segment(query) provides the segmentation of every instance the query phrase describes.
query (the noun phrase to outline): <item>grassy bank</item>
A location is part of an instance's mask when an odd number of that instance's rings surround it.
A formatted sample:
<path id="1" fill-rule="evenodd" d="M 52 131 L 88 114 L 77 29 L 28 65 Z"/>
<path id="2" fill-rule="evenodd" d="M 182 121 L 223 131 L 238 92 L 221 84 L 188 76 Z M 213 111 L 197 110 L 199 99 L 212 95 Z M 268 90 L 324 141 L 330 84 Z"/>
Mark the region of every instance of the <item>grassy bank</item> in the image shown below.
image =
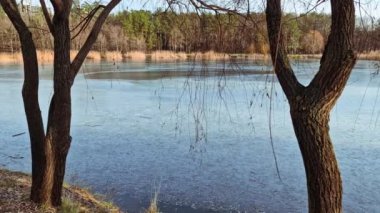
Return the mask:
<path id="1" fill-rule="evenodd" d="M 235 59 L 258 60 L 270 61 L 270 56 L 267 54 L 238 54 L 220 53 L 212 51 L 204 52 L 195 52 L 191 53 L 167 51 L 155 51 L 147 53 L 139 51 L 132 51 L 124 53 L 114 51 L 100 52 L 91 50 L 87 57 L 87 60 L 92 61 L 108 61 L 112 62 L 133 61 L 151 61 L 156 62 L 175 61 L 198 60 L 207 60 L 211 61 L 216 60 L 231 60 Z M 22 63 L 22 55 L 20 52 L 12 53 L 4 53 L 0 53 L 0 64 L 17 64 Z M 54 53 L 50 50 L 37 50 L 37 56 L 40 64 L 52 64 L 54 57 Z M 371 51 L 371 52 L 358 53 L 358 59 L 363 60 L 380 60 L 380 51 Z M 320 59 L 322 54 L 290 54 L 290 58 L 299 60 L 308 59 Z M 75 57 L 78 52 L 74 50 L 70 52 L 71 58 Z"/>
<path id="2" fill-rule="evenodd" d="M 123 53 L 115 51 L 102 52 L 92 51 L 87 55 L 87 60 L 94 61 L 112 61 L 116 62 L 127 61 L 153 61 L 157 62 L 166 61 L 175 61 L 198 60 L 220 60 L 241 59 L 264 60 L 270 60 L 269 55 L 257 54 L 234 54 L 220 53 L 212 51 L 204 52 L 199 52 L 187 53 L 183 52 L 163 51 L 155 51 L 147 53 L 139 51 L 134 51 Z M 18 52 L 14 53 L 0 53 L 0 64 L 17 64 L 22 63 L 22 54 Z M 54 56 L 53 52 L 50 50 L 37 50 L 37 56 L 40 64 L 50 64 L 53 62 Z M 71 58 L 74 58 L 78 51 L 73 50 L 71 53 Z"/>
<path id="3" fill-rule="evenodd" d="M 376 51 L 374 51 L 358 53 L 357 55 L 359 60 L 369 60 L 380 61 L 380 50 Z M 290 58 L 295 59 L 301 59 L 299 60 L 306 59 L 320 59 L 322 56 L 322 54 L 292 54 L 291 53 Z"/>
<path id="4" fill-rule="evenodd" d="M 109 202 L 104 201 L 100 196 L 94 195 L 86 190 L 77 187 L 64 184 L 63 203 L 59 209 L 54 209 L 36 205 L 36 204 L 29 201 L 29 196 L 31 184 L 31 177 L 28 175 L 23 173 L 10 171 L 0 168 L 0 212 L 17 212 L 40 213 L 48 212 L 51 213 L 91 213 L 116 213 L 123 212 L 117 207 Z"/>

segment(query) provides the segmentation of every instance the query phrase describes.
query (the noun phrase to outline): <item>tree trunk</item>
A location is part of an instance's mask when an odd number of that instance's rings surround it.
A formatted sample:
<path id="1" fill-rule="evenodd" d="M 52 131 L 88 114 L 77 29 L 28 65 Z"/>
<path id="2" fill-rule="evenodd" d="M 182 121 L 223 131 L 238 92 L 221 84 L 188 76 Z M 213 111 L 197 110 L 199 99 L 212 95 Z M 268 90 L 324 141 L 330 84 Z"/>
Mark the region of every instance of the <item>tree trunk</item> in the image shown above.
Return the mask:
<path id="1" fill-rule="evenodd" d="M 36 48 L 33 39 L 32 34 L 23 20 L 17 8 L 17 3 L 14 1 L 0 1 L 2 7 L 11 21 L 19 36 L 24 65 L 24 79 L 22 91 L 23 103 L 28 125 L 31 148 L 32 166 L 32 182 L 30 198 L 32 201 L 40 203 L 43 199 L 42 192 L 43 179 L 46 166 L 46 158 L 44 148 L 45 135 L 39 102 L 38 94 L 39 78 Z"/>
<path id="2" fill-rule="evenodd" d="M 70 130 L 71 114 L 71 102 L 70 87 L 66 90 L 54 94 L 50 105 L 46 141 L 45 139 L 46 146 L 47 166 L 44 179 L 44 193 L 49 195 L 45 201 L 47 203 L 53 206 L 61 206 L 61 201 L 62 189 L 65 172 L 65 167 L 67 155 L 71 144 Z"/>
<path id="3" fill-rule="evenodd" d="M 66 159 L 70 147 L 71 139 L 70 135 L 71 115 L 71 92 L 70 47 L 70 39 L 69 20 L 65 17 L 58 17 L 58 16 L 53 19 L 54 29 L 54 93 L 50 104 L 48 118 L 46 138 L 45 136 L 43 151 L 46 158 L 46 163 L 43 174 L 42 182 L 36 193 L 39 198 L 36 202 L 42 203 L 56 207 L 61 205 L 61 201 L 62 189 L 65 172 Z"/>
<path id="4" fill-rule="evenodd" d="M 309 213 L 337 213 L 342 212 L 342 182 L 331 139 L 330 140 L 328 123 L 329 121 L 329 112 L 321 112 L 320 110 L 314 109 L 308 109 L 308 106 L 298 107 L 293 105 L 291 108 L 291 115 L 296 135 L 302 155 L 307 179 Z M 309 110 L 300 110 L 298 109 L 307 109 Z"/>
<path id="5" fill-rule="evenodd" d="M 51 192 L 51 204 L 54 206 L 61 206 L 61 199 L 63 182 L 65 171 L 66 158 L 69 150 L 71 141 L 70 137 L 71 115 L 71 76 L 70 63 L 71 65 L 70 56 L 70 35 L 69 20 L 68 16 L 63 16 L 57 15 L 53 17 L 54 33 L 54 93 L 50 107 L 47 130 L 47 139 L 52 142 L 52 162 L 53 176 Z"/>
<path id="6" fill-rule="evenodd" d="M 71 87 L 78 72 L 86 57 L 96 40 L 103 24 L 111 11 L 121 0 L 112 0 L 105 6 L 102 5 L 103 10 L 98 16 L 86 41 L 73 61 L 70 61 L 70 46 L 71 38 L 69 24 L 69 17 L 72 6 L 72 1 L 51 1 L 54 9 L 54 16 L 52 21 L 44 0 L 40 0 L 42 11 L 50 31 L 54 37 L 54 93 L 50 105 L 48 118 L 47 131 L 45 135 L 38 98 L 38 85 L 39 81 L 38 70 L 38 64 L 35 44 L 33 40 L 32 35 L 22 18 L 15 0 L 0 0 L 0 4 L 16 29 L 20 39 L 21 46 L 24 64 L 24 83 L 22 92 L 30 137 L 32 157 L 32 183 L 30 199 L 35 202 L 41 204 L 57 206 L 61 205 L 61 199 L 66 160 L 71 142 L 70 132 L 71 118 Z"/>
<path id="7" fill-rule="evenodd" d="M 281 0 L 267 0 L 266 16 L 271 55 L 275 73 L 290 105 L 292 119 L 295 132 L 303 158 L 307 181 L 309 208 L 309 213 L 338 213 L 342 212 L 342 183 L 338 166 L 337 160 L 335 156 L 331 139 L 329 135 L 329 128 L 328 124 L 330 112 L 343 91 L 356 61 L 356 55 L 353 49 L 353 40 L 355 25 L 355 9 L 353 0 L 331 0 L 332 18 L 331 30 L 321 61 L 320 69 L 307 87 L 300 84 L 292 68 L 287 55 L 282 28 L 283 24 L 282 19 L 282 9 Z"/>

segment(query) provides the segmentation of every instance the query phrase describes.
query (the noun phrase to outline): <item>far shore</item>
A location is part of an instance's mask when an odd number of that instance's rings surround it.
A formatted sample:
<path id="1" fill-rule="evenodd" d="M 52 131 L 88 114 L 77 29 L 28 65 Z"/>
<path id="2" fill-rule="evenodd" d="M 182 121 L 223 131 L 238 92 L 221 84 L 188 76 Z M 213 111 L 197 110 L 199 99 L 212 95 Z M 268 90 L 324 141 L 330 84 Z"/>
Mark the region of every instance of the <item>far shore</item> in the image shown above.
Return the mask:
<path id="1" fill-rule="evenodd" d="M 101 61 L 116 62 L 126 62 L 130 61 L 137 62 L 151 61 L 154 62 L 177 61 L 200 60 L 206 61 L 225 60 L 251 60 L 270 61 L 270 55 L 266 54 L 252 53 L 253 54 L 241 53 L 221 53 L 212 51 L 204 52 L 194 52 L 190 53 L 169 51 L 155 51 L 147 53 L 140 51 L 132 51 L 124 53 L 117 51 L 108 51 L 104 52 L 94 51 L 90 51 L 86 59 L 89 61 L 97 62 Z M 21 52 L 16 52 L 12 53 L 6 52 L 0 52 L 0 64 L 19 64 L 23 62 Z M 55 58 L 52 50 L 37 50 L 38 63 L 43 64 L 51 64 Z M 358 58 L 362 60 L 380 60 L 380 51 L 373 51 L 365 53 L 359 53 Z M 307 60 L 308 59 L 320 59 L 322 54 L 290 54 L 291 59 Z M 71 54 L 71 58 L 75 57 L 78 51 L 72 49 Z"/>

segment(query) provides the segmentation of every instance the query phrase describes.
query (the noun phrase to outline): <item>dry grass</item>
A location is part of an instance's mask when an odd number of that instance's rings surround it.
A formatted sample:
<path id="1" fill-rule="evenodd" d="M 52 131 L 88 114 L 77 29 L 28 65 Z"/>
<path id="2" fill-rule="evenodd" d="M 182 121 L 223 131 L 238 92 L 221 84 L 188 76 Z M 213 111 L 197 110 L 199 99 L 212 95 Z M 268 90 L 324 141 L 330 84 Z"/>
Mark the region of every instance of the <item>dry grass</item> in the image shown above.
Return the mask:
<path id="1" fill-rule="evenodd" d="M 101 59 L 108 61 L 122 61 L 124 58 L 122 53 L 117 51 L 108 51 L 101 54 Z"/>
<path id="2" fill-rule="evenodd" d="M 375 50 L 377 51 L 373 51 L 361 53 L 358 54 L 358 58 L 364 60 L 380 60 L 380 50 Z"/>
<path id="3" fill-rule="evenodd" d="M 30 176 L 22 173 L 5 170 L 0 168 L 0 212 L 17 212 L 40 213 L 44 212 L 61 213 L 118 213 L 122 211 L 111 203 L 104 201 L 100 198 L 83 189 L 65 184 L 63 192 L 63 203 L 61 207 L 57 209 L 50 208 L 45 206 L 37 206 L 36 204 L 29 201 L 29 196 L 31 183 Z"/>
<path id="4" fill-rule="evenodd" d="M 358 59 L 363 60 L 380 60 L 380 50 L 375 50 L 377 51 L 372 51 L 360 53 L 358 53 Z M 299 60 L 308 59 L 320 59 L 322 56 L 322 54 L 293 54 L 289 56 L 293 59 L 301 59 Z"/>
<path id="5" fill-rule="evenodd" d="M 145 213 L 159 213 L 158 204 L 158 194 L 157 191 L 154 195 L 154 197 L 152 198 L 149 206 L 148 209 L 145 210 Z"/>
<path id="6" fill-rule="evenodd" d="M 188 56 L 186 53 L 182 52 L 164 51 L 155 51 L 148 55 L 148 58 L 153 61 L 165 61 L 182 60 L 187 60 Z"/>
<path id="7" fill-rule="evenodd" d="M 225 53 L 220 53 L 212 51 L 209 51 L 205 52 L 197 52 L 189 54 L 189 55 L 191 59 L 200 60 L 228 60 L 230 59 L 230 55 Z"/>
<path id="8" fill-rule="evenodd" d="M 215 51 L 201 52 L 187 53 L 183 52 L 163 51 L 154 51 L 150 53 L 146 53 L 139 51 L 131 51 L 124 54 L 120 52 L 114 51 L 110 51 L 101 53 L 97 51 L 90 51 L 86 59 L 88 60 L 97 61 L 103 60 L 110 61 L 121 61 L 125 60 L 130 61 L 144 61 L 149 60 L 158 62 L 161 61 L 175 61 L 196 60 L 222 60 L 239 59 L 262 60 L 268 60 L 269 56 L 262 54 L 230 54 L 214 52 Z M 0 64 L 17 64 L 22 63 L 22 57 L 21 53 L 0 53 Z M 37 50 L 37 56 L 40 64 L 49 64 L 53 63 L 54 57 L 53 51 L 49 50 Z M 77 50 L 72 50 L 70 53 L 71 60 L 75 57 L 78 52 Z"/>
<path id="9" fill-rule="evenodd" d="M 145 61 L 146 59 L 146 54 L 144 52 L 138 51 L 129 51 L 131 52 L 127 52 L 124 57 L 129 60 L 136 61 Z"/>
<path id="10" fill-rule="evenodd" d="M 87 59 L 96 61 L 100 61 L 101 60 L 101 56 L 100 52 L 94 51 L 90 51 L 88 55 L 87 54 Z"/>
<path id="11" fill-rule="evenodd" d="M 9 64 L 18 63 L 22 63 L 22 57 L 21 53 L 0 53 L 0 64 Z"/>
<path id="12" fill-rule="evenodd" d="M 0 64 L 18 64 L 23 63 L 22 55 L 19 51 L 15 53 L 0 53 Z M 44 64 L 49 64 L 53 63 L 54 58 L 54 54 L 53 51 L 49 50 L 37 50 L 37 58 L 39 63 Z M 94 60 L 99 61 L 101 60 L 101 56 L 99 52 L 94 51 L 90 51 L 90 52 L 87 57 L 88 60 Z M 72 50 L 71 52 L 70 50 L 70 56 L 72 60 L 77 54 L 79 52 L 76 50 Z M 111 56 L 112 54 L 113 53 L 108 54 Z"/>
<path id="13" fill-rule="evenodd" d="M 37 53 L 37 57 L 40 62 L 44 64 L 47 63 L 52 62 L 54 60 L 54 56 L 53 51 L 47 50 L 38 50 Z"/>
<path id="14" fill-rule="evenodd" d="M 121 61 L 125 60 L 130 61 L 144 61 L 149 60 L 157 62 L 164 61 L 174 61 L 197 60 L 207 60 L 211 61 L 220 60 L 243 59 L 248 60 L 259 60 L 270 61 L 270 54 L 264 54 L 253 53 L 247 54 L 231 54 L 215 52 L 214 51 L 189 53 L 169 51 L 154 51 L 150 53 L 145 53 L 141 51 L 131 51 L 124 54 L 116 51 L 110 51 L 101 53 L 97 51 L 90 51 L 86 59 L 94 61 L 99 61 L 103 60 L 110 61 Z M 0 53 L 0 64 L 18 64 L 22 63 L 22 57 L 21 53 Z M 51 64 L 54 59 L 54 53 L 50 50 L 38 50 L 37 53 L 39 63 L 44 64 Z M 358 54 L 359 59 L 364 60 L 380 60 L 380 51 L 372 51 Z M 293 54 L 289 56 L 293 59 L 320 59 L 322 54 Z M 74 50 L 70 52 L 72 60 L 79 51 Z"/>

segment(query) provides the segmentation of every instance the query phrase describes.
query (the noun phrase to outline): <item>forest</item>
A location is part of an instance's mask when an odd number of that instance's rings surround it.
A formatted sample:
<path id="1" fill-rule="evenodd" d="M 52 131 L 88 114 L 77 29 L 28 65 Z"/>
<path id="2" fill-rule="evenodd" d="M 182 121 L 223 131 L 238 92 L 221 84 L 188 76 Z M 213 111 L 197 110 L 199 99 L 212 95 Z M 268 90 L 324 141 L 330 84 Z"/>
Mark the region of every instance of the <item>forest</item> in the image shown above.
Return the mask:
<path id="1" fill-rule="evenodd" d="M 186 53 L 212 51 L 224 53 L 253 53 L 266 54 L 270 51 L 266 30 L 265 13 L 252 13 L 245 15 L 230 13 L 213 13 L 209 12 L 199 13 L 192 12 L 180 13 L 158 9 L 154 12 L 143 10 L 121 11 L 110 14 L 99 35 L 98 39 L 92 49 L 100 52 L 117 51 L 124 53 L 131 51 L 141 51 L 148 52 L 160 50 L 167 50 Z M 317 54 L 322 52 L 330 30 L 331 17 L 327 14 L 312 12 L 306 15 L 290 13 L 284 15 L 284 41 L 290 54 Z M 357 26 L 355 32 L 355 45 L 360 53 L 366 53 L 380 49 L 380 20 L 364 19 L 357 18 Z M 53 41 L 46 26 L 41 8 L 25 6 L 20 10 L 33 34 L 37 48 L 41 50 L 51 50 Z M 73 32 L 72 43 L 72 48 L 77 51 L 86 38 L 83 34 L 78 35 L 74 34 L 80 28 L 88 33 L 91 23 L 86 24 L 82 29 L 83 19 L 98 5 L 86 3 L 71 12 L 71 28 Z M 1 40 L 0 47 L 0 52 L 16 52 L 20 50 L 17 33 L 9 20 L 5 16 L 4 12 L 0 9 L 0 36 Z"/>

